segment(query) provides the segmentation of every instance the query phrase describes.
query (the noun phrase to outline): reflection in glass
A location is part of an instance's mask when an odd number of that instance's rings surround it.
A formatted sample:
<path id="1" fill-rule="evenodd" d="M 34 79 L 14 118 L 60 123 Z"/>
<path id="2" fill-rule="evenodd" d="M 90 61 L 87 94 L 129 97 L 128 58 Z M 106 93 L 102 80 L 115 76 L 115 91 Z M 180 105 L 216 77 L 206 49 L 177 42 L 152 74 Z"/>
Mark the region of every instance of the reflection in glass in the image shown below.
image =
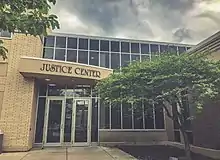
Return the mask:
<path id="1" fill-rule="evenodd" d="M 56 40 L 56 47 L 59 48 L 66 48 L 66 37 L 58 37 L 57 35 Z"/>
<path id="2" fill-rule="evenodd" d="M 111 53 L 111 68 L 114 69 L 121 67 L 120 66 L 120 57 L 118 53 Z"/>
<path id="3" fill-rule="evenodd" d="M 158 104 L 155 104 L 155 126 L 156 124 L 155 128 L 158 129 L 164 129 L 164 114 L 162 105 Z"/>
<path id="4" fill-rule="evenodd" d="M 121 129 L 121 104 L 112 104 L 111 107 L 111 129 Z"/>
<path id="5" fill-rule="evenodd" d="M 43 134 L 44 120 L 45 106 L 46 98 L 39 98 L 38 103 L 37 118 L 36 126 L 35 137 L 35 143 L 42 143 L 43 138 Z"/>
<path id="6" fill-rule="evenodd" d="M 100 102 L 100 128 L 103 129 L 109 129 L 110 125 L 110 109 L 109 104 L 105 104 L 101 99 Z"/>
<path id="7" fill-rule="evenodd" d="M 150 59 L 150 55 L 141 55 L 141 61 L 149 61 Z"/>
<path id="8" fill-rule="evenodd" d="M 135 104 L 134 105 L 134 113 L 133 111 L 134 119 L 134 128 L 137 129 L 143 129 L 143 116 L 142 103 L 140 102 Z"/>
<path id="9" fill-rule="evenodd" d="M 76 49 L 77 49 L 77 38 L 74 38 L 68 37 L 67 46 L 67 48 Z"/>
<path id="10" fill-rule="evenodd" d="M 151 50 L 152 55 L 153 53 L 156 54 L 159 52 L 159 49 L 157 44 L 150 44 Z"/>
<path id="11" fill-rule="evenodd" d="M 56 49 L 55 52 L 55 58 L 56 60 L 60 60 L 65 61 L 65 49 Z"/>
<path id="12" fill-rule="evenodd" d="M 81 85 L 77 86 L 74 90 L 75 92 L 75 96 L 78 97 L 90 97 L 91 95 L 91 87 L 89 86 L 82 86 L 84 85 L 80 86 Z"/>
<path id="13" fill-rule="evenodd" d="M 144 114 L 145 118 L 144 116 L 145 120 L 145 129 L 154 129 L 154 119 L 153 106 L 149 104 L 145 103 L 144 104 Z"/>
<path id="14" fill-rule="evenodd" d="M 168 51 L 168 45 L 160 45 L 160 53 L 167 53 Z"/>
<path id="15" fill-rule="evenodd" d="M 54 47 L 54 43 L 55 37 L 53 36 L 48 36 L 44 38 L 44 46 L 49 47 Z"/>
<path id="16" fill-rule="evenodd" d="M 141 44 L 141 53 L 144 54 L 149 54 L 149 44 Z"/>
<path id="17" fill-rule="evenodd" d="M 88 39 L 86 39 L 80 38 L 79 41 L 79 49 L 83 49 L 88 50 Z"/>
<path id="18" fill-rule="evenodd" d="M 78 51 L 78 63 L 81 63 L 88 64 L 88 51 Z"/>
<path id="19" fill-rule="evenodd" d="M 131 61 L 140 61 L 140 55 L 137 55 L 131 54 Z"/>
<path id="20" fill-rule="evenodd" d="M 102 67 L 109 68 L 109 53 L 105 52 L 100 52 L 100 66 Z"/>
<path id="21" fill-rule="evenodd" d="M 131 53 L 139 53 L 140 52 L 139 49 L 139 43 L 131 43 Z"/>
<path id="22" fill-rule="evenodd" d="M 76 100 L 76 105 L 75 126 L 75 142 L 87 142 L 87 135 L 88 119 L 88 109 L 89 101 L 87 100 Z"/>
<path id="23" fill-rule="evenodd" d="M 128 66 L 128 65 L 130 62 L 130 54 L 121 54 L 121 66 L 123 67 L 124 66 Z"/>
<path id="24" fill-rule="evenodd" d="M 43 51 L 43 57 L 49 59 L 53 59 L 54 49 L 50 48 L 44 48 Z"/>
<path id="25" fill-rule="evenodd" d="M 66 102 L 65 115 L 64 131 L 64 142 L 71 142 L 72 125 L 72 110 L 73 104 L 73 100 L 72 98 L 70 99 L 66 99 Z"/>
<path id="26" fill-rule="evenodd" d="M 119 42 L 117 41 L 111 41 L 111 51 L 114 52 L 119 52 Z"/>
<path id="27" fill-rule="evenodd" d="M 91 39 L 90 42 L 90 50 L 94 50 L 99 51 L 99 40 L 95 40 Z"/>
<path id="28" fill-rule="evenodd" d="M 121 42 L 121 52 L 130 53 L 130 45 L 129 44 L 131 43 L 127 42 Z"/>
<path id="29" fill-rule="evenodd" d="M 180 47 L 179 45 L 178 50 L 179 54 L 183 53 L 187 50 L 186 49 L 185 47 Z"/>
<path id="30" fill-rule="evenodd" d="M 62 100 L 50 100 L 49 105 L 49 113 L 48 118 L 47 135 L 47 143 L 59 143 L 60 141 L 61 125 L 62 106 Z"/>
<path id="31" fill-rule="evenodd" d="M 77 51 L 75 50 L 67 50 L 67 61 L 73 62 L 77 62 Z"/>
<path id="32" fill-rule="evenodd" d="M 48 96 L 64 96 L 65 94 L 65 89 L 61 88 L 63 87 L 53 86 L 49 86 L 48 89 Z"/>
<path id="33" fill-rule="evenodd" d="M 97 142 L 98 140 L 98 100 L 96 99 L 92 99 L 92 119 L 91 134 L 91 138 L 92 142 Z"/>
<path id="34" fill-rule="evenodd" d="M 169 46 L 169 52 L 172 53 L 177 53 L 177 46 Z"/>
<path id="35" fill-rule="evenodd" d="M 90 56 L 89 64 L 92 65 L 99 66 L 99 53 L 97 52 L 90 51 L 89 57 Z"/>
<path id="36" fill-rule="evenodd" d="M 100 43 L 100 51 L 109 51 L 109 41 L 105 40 L 101 40 Z"/>

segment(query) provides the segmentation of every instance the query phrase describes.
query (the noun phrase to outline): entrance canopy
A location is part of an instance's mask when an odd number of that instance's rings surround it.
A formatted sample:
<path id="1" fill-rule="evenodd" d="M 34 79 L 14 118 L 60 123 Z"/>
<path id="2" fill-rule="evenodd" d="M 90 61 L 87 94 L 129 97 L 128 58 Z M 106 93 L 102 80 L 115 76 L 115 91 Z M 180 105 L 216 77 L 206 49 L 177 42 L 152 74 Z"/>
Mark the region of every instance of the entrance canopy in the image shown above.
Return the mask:
<path id="1" fill-rule="evenodd" d="M 41 79 L 48 79 L 55 80 L 53 79 L 59 80 L 86 81 L 91 81 L 100 80 L 105 78 L 109 76 L 113 71 L 112 69 L 108 69 L 106 68 L 89 65 L 78 63 L 73 62 L 69 62 L 54 60 L 41 58 L 29 57 L 21 57 L 19 68 L 19 72 L 25 77 L 29 77 Z"/>

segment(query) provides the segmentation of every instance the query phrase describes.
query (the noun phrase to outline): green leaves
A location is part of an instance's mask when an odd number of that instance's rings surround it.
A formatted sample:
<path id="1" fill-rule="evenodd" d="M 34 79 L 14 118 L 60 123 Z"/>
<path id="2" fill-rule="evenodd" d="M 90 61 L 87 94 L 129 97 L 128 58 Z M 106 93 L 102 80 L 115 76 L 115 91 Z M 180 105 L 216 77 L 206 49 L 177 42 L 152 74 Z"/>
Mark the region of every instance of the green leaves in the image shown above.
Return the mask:
<path id="1" fill-rule="evenodd" d="M 39 35 L 46 35 L 47 33 L 47 29 L 51 28 L 52 29 L 59 29 L 59 24 L 57 15 L 49 14 L 49 11 L 51 8 L 50 4 L 54 5 L 56 4 L 56 0 L 1 0 L 0 5 L 0 28 L 6 31 L 8 31 L 13 33 L 15 32 L 28 34 L 36 36 Z M 1 55 L 5 55 L 5 49 L 1 48 Z"/>

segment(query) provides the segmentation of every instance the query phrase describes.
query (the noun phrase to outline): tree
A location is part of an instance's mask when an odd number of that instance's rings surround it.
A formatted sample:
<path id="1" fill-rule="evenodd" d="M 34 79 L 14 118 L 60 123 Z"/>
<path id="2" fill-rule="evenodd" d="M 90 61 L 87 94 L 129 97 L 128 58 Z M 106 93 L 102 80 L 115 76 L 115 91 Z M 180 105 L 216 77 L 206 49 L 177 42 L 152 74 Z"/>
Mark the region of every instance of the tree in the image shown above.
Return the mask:
<path id="1" fill-rule="evenodd" d="M 184 54 L 179 56 L 171 54 L 166 54 L 151 61 L 136 62 L 115 72 L 107 78 L 99 82 L 96 87 L 100 92 L 101 99 L 102 99 L 107 103 L 117 103 L 122 102 L 131 103 L 135 103 L 139 101 L 144 101 L 149 104 L 149 108 L 153 104 L 161 104 L 156 106 L 162 106 L 167 116 L 173 120 L 179 127 L 180 131 L 183 136 L 185 147 L 185 153 L 188 160 L 191 160 L 190 146 L 186 132 L 188 122 L 194 118 L 196 114 L 192 115 L 185 115 L 186 109 L 185 104 L 187 99 L 189 103 L 189 109 L 193 111 L 200 111 L 208 101 L 217 99 L 220 92 L 220 61 L 212 61 L 208 60 L 206 55 L 198 55 L 200 54 L 192 55 Z M 171 113 L 170 107 L 174 104 L 177 104 L 178 108 L 175 112 Z"/>
<path id="2" fill-rule="evenodd" d="M 50 4 L 55 5 L 56 1 L 57 0 L 1 0 L 0 5 L 0 30 L 8 31 L 12 33 L 20 33 L 29 34 L 35 36 L 47 35 L 47 29 L 59 29 L 59 24 L 57 20 L 57 16 L 52 14 L 48 14 L 51 8 Z M 4 60 L 5 59 L 7 58 L 6 54 L 8 50 L 3 46 L 3 42 L 4 41 L 0 40 L 0 56 L 2 56 Z"/>

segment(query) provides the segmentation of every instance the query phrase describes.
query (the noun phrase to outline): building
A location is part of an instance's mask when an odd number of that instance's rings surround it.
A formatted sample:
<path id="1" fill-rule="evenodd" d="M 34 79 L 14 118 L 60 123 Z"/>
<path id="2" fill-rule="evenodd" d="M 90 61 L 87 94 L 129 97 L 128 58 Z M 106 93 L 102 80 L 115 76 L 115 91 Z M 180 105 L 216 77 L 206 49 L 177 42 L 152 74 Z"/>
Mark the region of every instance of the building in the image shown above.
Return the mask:
<path id="1" fill-rule="evenodd" d="M 151 59 L 166 51 L 170 51 L 179 54 L 184 53 L 192 47 L 191 45 L 148 41 L 142 41 L 126 39 L 121 39 L 75 35 L 59 34 L 52 34 L 45 38 L 39 37 L 28 36 L 21 34 L 16 34 L 12 35 L 7 33 L 1 32 L 0 36 L 8 50 L 8 59 L 0 61 L 0 128 L 4 135 L 3 145 L 4 151 L 26 151 L 35 146 L 76 146 L 96 144 L 133 142 L 132 143 L 155 141 L 161 141 L 174 140 L 174 127 L 173 122 L 166 117 L 163 112 L 152 109 L 146 116 L 144 110 L 146 104 L 134 104 L 143 106 L 143 111 L 129 110 L 126 104 L 122 104 L 118 107 L 110 106 L 105 106 L 99 99 L 98 95 L 93 88 L 97 81 L 103 79 L 113 72 L 113 69 L 119 68 L 126 65 L 132 61 L 141 61 L 145 59 Z"/>

